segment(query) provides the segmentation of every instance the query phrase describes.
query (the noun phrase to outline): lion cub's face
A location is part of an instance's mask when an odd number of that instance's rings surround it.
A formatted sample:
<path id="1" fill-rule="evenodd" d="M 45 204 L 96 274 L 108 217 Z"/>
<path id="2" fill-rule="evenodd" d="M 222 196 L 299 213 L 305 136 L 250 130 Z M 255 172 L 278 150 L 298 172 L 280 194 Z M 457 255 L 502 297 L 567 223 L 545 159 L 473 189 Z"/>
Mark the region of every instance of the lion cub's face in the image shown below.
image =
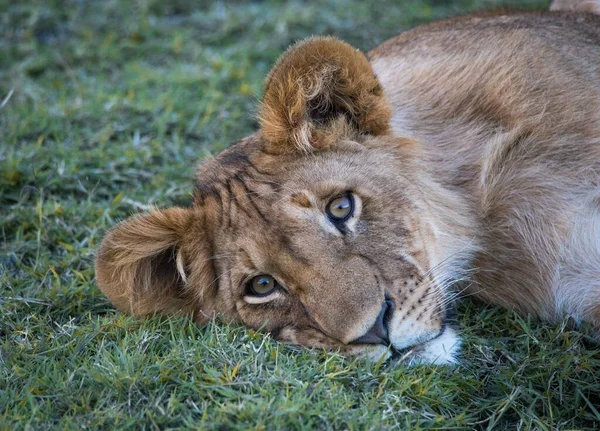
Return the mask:
<path id="1" fill-rule="evenodd" d="M 277 339 L 310 347 L 339 349 L 346 354 L 366 354 L 375 359 L 396 352 L 423 362 L 452 363 L 457 347 L 456 335 L 443 324 L 446 315 L 444 262 L 452 253 L 440 244 L 437 205 L 430 200 L 437 193 L 420 164 L 418 143 L 388 136 L 389 109 L 377 80 L 364 56 L 347 45 L 331 39 L 316 39 L 294 46 L 279 62 L 268 78 L 261 113 L 261 130 L 199 167 L 193 209 L 172 208 L 133 218 L 115 227 L 103 242 L 97 262 L 98 285 L 119 308 L 140 315 L 156 312 L 192 311 L 200 322 L 216 313 L 272 333 Z"/>
<path id="2" fill-rule="evenodd" d="M 197 194 L 200 208 L 210 208 L 210 230 L 213 234 L 214 272 L 220 298 L 214 302 L 216 311 L 232 316 L 255 328 L 263 328 L 283 340 L 307 346 L 340 348 L 347 353 L 368 352 L 376 358 L 387 352 L 388 345 L 399 351 L 439 337 L 444 329 L 444 295 L 432 269 L 432 255 L 436 254 L 434 228 L 428 220 L 428 206 L 419 198 L 418 181 L 413 173 L 417 167 L 411 156 L 413 141 L 372 138 L 340 142 L 332 149 L 305 156 L 268 155 L 252 149 L 260 146 L 260 136 L 255 136 L 233 147 L 200 169 Z"/>

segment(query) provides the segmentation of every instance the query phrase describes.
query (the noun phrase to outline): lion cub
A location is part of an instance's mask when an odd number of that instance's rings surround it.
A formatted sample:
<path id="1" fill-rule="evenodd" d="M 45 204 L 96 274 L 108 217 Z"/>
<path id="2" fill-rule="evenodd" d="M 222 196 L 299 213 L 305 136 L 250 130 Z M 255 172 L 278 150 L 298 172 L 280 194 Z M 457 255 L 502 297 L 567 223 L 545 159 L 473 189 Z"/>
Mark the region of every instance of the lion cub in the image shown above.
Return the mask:
<path id="1" fill-rule="evenodd" d="M 294 45 L 280 58 L 267 78 L 259 112 L 260 129 L 201 165 L 196 178 L 193 208 L 168 208 L 132 217 L 111 229 L 100 247 L 96 264 L 97 284 L 118 309 L 140 316 L 155 313 L 188 312 L 202 323 L 216 314 L 265 330 L 281 341 L 379 358 L 397 352 L 414 362 L 455 363 L 460 342 L 457 331 L 446 324 L 449 303 L 458 292 L 467 291 L 488 302 L 551 320 L 568 315 L 600 325 L 600 17 L 590 14 L 548 13 L 486 14 L 461 17 L 420 27 L 383 43 L 366 56 L 343 41 L 327 37 L 312 38 Z"/>

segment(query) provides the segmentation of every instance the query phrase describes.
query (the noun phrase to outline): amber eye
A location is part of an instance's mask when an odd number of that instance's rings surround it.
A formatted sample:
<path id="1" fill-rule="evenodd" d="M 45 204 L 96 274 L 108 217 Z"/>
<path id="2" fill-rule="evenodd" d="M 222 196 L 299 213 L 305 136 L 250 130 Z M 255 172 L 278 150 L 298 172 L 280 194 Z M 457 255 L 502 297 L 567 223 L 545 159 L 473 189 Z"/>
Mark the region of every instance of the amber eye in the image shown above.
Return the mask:
<path id="1" fill-rule="evenodd" d="M 335 223 L 343 222 L 349 219 L 353 215 L 354 211 L 354 201 L 351 193 L 346 194 L 346 195 L 332 199 L 327 206 L 327 214 L 331 221 Z"/>
<path id="2" fill-rule="evenodd" d="M 266 296 L 274 292 L 279 286 L 276 280 L 272 276 L 268 275 L 259 275 L 251 279 L 247 285 L 248 293 L 252 295 L 261 297 Z"/>

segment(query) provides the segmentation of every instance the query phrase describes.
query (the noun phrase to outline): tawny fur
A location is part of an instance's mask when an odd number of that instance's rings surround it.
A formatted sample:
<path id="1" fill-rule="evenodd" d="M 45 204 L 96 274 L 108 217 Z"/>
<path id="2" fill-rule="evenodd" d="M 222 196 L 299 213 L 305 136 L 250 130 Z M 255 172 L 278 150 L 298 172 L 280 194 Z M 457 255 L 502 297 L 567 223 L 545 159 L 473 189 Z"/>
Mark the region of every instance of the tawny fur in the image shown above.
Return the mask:
<path id="1" fill-rule="evenodd" d="M 531 15 L 524 16 L 475 17 L 424 26 L 383 44 L 371 53 L 372 62 L 396 112 L 392 120 L 393 132 L 424 141 L 430 165 L 435 166 L 437 180 L 449 188 L 462 188 L 478 214 L 473 223 L 479 227 L 474 233 L 481 242 L 482 251 L 476 255 L 473 267 L 479 270 L 473 277 L 475 293 L 484 300 L 553 320 L 564 315 L 563 305 L 570 294 L 561 289 L 561 275 L 556 273 L 576 250 L 570 250 L 568 242 L 577 228 L 571 224 L 582 212 L 589 213 L 584 204 L 597 196 L 600 160 L 600 27 L 594 15 Z M 468 51 L 454 42 L 460 38 L 471 40 Z M 548 43 L 549 32 L 560 27 L 561 31 Z M 593 219 L 583 230 L 593 236 Z M 426 43 L 428 50 L 426 54 L 414 48 Z M 594 276 L 600 280 L 600 267 L 597 263 Z M 600 264 L 600 251 L 591 258 Z M 577 314 L 579 318 L 588 319 L 593 316 Z M 582 285 L 589 283 L 589 278 L 578 282 Z M 589 302 L 596 295 L 591 288 Z M 592 240 L 598 248 L 600 238 Z"/>
<path id="2" fill-rule="evenodd" d="M 201 165 L 197 176 L 193 208 L 160 210 L 130 219 L 115 227 L 103 242 L 96 264 L 98 285 L 119 309 L 135 314 L 191 312 L 202 322 L 216 313 L 270 332 L 281 340 L 311 347 L 340 349 L 347 354 L 366 354 L 376 358 L 387 353 L 383 345 L 351 344 L 372 326 L 386 297 L 396 305 L 388 323 L 390 344 L 397 350 L 411 348 L 416 359 L 439 363 L 453 362 L 459 340 L 445 325 L 447 307 L 457 293 L 465 289 L 485 301 L 551 320 L 571 316 L 600 326 L 600 18 L 591 14 L 550 13 L 484 14 L 462 17 L 423 26 L 383 43 L 366 57 L 343 42 L 330 38 L 311 39 L 288 49 L 269 75 L 260 109 L 260 130 Z M 349 191 L 356 197 L 356 213 L 341 233 L 324 213 L 328 201 Z M 246 281 L 259 274 L 271 274 L 283 287 L 267 298 L 249 296 Z"/>
<path id="3" fill-rule="evenodd" d="M 346 135 L 346 125 L 354 125 L 363 132 L 373 135 L 380 135 L 386 132 L 389 126 L 390 109 L 382 94 L 382 89 L 364 54 L 344 42 L 325 37 L 308 39 L 293 46 L 282 56 L 266 79 L 264 96 L 259 113 L 261 130 L 271 152 L 276 153 L 296 148 L 308 152 L 315 148 L 328 148 Z M 338 122 L 333 128 L 331 122 L 337 120 L 340 115 L 346 121 Z"/>
<path id="4" fill-rule="evenodd" d="M 561 11 L 582 12 L 586 12 L 591 13 L 600 14 L 600 0 L 554 0 L 551 5 L 550 8 L 551 11 Z"/>

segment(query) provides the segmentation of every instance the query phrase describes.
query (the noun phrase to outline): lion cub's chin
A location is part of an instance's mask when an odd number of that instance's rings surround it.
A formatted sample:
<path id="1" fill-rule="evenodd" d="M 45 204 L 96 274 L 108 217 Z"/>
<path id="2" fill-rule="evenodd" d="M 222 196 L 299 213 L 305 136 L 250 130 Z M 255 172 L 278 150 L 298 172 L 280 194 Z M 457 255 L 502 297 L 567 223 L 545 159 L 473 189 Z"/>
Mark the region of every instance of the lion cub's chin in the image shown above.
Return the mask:
<path id="1" fill-rule="evenodd" d="M 398 355 L 393 355 L 391 350 L 383 346 L 375 346 L 364 354 L 369 359 L 376 362 L 382 359 L 387 360 L 395 356 L 402 362 L 410 366 L 419 365 L 454 365 L 458 363 L 458 356 L 461 344 L 461 340 L 457 333 L 454 329 L 447 327 L 438 337 L 415 347 L 401 351 Z"/>
<path id="2" fill-rule="evenodd" d="M 450 365 L 458 363 L 458 354 L 460 350 L 461 340 L 456 331 L 452 328 L 446 327 L 440 335 L 429 341 L 408 350 L 401 357 L 411 365 L 425 364 L 440 365 Z"/>

